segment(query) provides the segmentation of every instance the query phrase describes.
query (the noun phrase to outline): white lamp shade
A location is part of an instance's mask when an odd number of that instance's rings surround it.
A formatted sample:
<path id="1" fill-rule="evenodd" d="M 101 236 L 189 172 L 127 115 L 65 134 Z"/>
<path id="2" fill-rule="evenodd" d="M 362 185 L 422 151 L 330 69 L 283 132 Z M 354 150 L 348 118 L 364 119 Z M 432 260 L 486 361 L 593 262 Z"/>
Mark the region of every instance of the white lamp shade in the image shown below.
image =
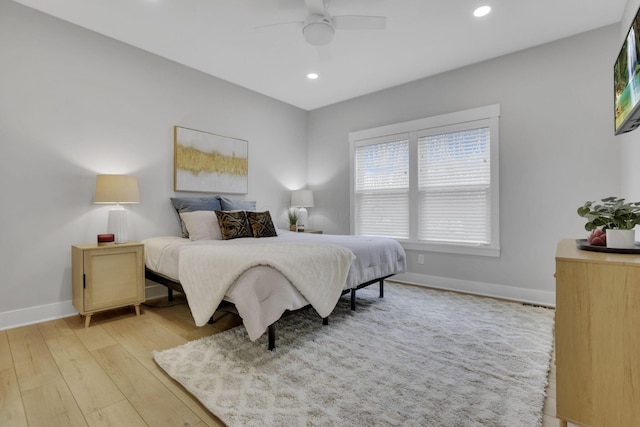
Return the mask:
<path id="1" fill-rule="evenodd" d="M 291 192 L 291 206 L 296 207 L 314 207 L 314 199 L 312 190 L 296 190 Z"/>
<path id="2" fill-rule="evenodd" d="M 97 175 L 94 199 L 94 203 L 99 204 L 108 204 L 113 203 L 117 204 L 136 203 L 140 203 L 138 183 L 136 176 L 120 175 Z"/>

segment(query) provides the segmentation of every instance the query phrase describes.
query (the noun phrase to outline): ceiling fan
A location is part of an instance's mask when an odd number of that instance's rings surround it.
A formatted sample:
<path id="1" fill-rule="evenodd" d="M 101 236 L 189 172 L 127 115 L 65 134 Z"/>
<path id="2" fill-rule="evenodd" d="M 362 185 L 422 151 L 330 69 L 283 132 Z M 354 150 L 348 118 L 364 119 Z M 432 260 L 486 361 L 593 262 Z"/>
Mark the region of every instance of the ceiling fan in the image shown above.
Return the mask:
<path id="1" fill-rule="evenodd" d="M 336 30 L 377 30 L 386 28 L 386 17 L 382 16 L 346 15 L 337 15 L 333 16 L 328 13 L 329 0 L 304 0 L 308 11 L 308 15 L 304 21 L 292 22 L 268 25 L 263 27 L 296 23 L 301 25 L 304 38 L 310 45 L 317 46 L 327 45 L 332 39 Z"/>

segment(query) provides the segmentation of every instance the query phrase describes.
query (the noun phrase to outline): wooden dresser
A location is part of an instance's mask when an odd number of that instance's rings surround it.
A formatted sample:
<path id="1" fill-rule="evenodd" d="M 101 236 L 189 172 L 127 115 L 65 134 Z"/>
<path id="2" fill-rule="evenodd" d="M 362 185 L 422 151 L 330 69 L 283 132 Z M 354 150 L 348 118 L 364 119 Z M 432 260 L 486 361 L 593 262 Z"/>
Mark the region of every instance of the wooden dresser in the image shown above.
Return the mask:
<path id="1" fill-rule="evenodd" d="M 557 418 L 561 419 L 561 426 L 567 426 L 566 421 L 583 426 L 602 427 L 611 426 L 620 427 L 640 425 L 640 254 L 613 254 L 579 250 L 573 238 L 559 241 L 556 254 L 556 322 Z"/>

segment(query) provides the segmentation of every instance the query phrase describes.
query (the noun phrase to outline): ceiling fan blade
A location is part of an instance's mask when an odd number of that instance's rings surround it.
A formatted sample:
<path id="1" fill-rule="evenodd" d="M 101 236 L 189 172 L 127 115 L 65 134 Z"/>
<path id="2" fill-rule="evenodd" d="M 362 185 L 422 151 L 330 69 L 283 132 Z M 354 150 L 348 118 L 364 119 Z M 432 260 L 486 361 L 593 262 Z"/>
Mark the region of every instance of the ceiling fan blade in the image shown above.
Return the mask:
<path id="1" fill-rule="evenodd" d="M 373 16 L 351 15 L 339 15 L 337 16 L 333 16 L 332 19 L 335 29 L 340 30 L 370 30 L 385 29 L 387 18 L 383 16 Z"/>
<path id="2" fill-rule="evenodd" d="M 326 0 L 304 0 L 307 8 L 310 14 L 315 14 L 323 16 L 327 14 L 327 7 Z"/>
<path id="3" fill-rule="evenodd" d="M 286 22 L 276 23 L 258 26 L 254 27 L 254 30 L 261 30 L 280 26 L 295 25 L 302 27 L 304 23 L 303 21 L 289 21 L 291 22 Z"/>

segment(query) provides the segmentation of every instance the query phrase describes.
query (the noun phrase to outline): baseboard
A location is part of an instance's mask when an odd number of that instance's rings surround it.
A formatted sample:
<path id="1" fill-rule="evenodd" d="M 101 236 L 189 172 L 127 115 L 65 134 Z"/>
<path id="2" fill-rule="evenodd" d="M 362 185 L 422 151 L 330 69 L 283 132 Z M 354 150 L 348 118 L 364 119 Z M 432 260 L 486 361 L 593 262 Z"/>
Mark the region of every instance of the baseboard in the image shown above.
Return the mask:
<path id="1" fill-rule="evenodd" d="M 57 303 L 49 304 L 4 312 L 0 312 L 0 330 L 8 329 L 56 319 L 71 316 L 78 313 L 72 304 L 71 300 Z"/>
<path id="2" fill-rule="evenodd" d="M 521 302 L 549 307 L 555 307 L 555 292 L 538 290 L 495 284 L 471 281 L 435 276 L 412 273 L 404 273 L 393 276 L 391 280 L 403 283 L 439 289 L 462 292 L 477 295 L 486 296 Z"/>
<path id="3" fill-rule="evenodd" d="M 392 281 L 439 289 L 455 291 L 516 301 L 551 307 L 555 307 L 555 292 L 537 290 L 494 284 L 412 273 L 404 273 L 393 276 Z M 62 302 L 15 310 L 0 313 L 0 330 L 4 330 L 75 315 L 77 311 L 70 300 Z M 151 284 L 145 288 L 145 299 L 151 299 L 167 296 L 167 287 L 156 284 Z"/>
<path id="4" fill-rule="evenodd" d="M 78 311 L 74 308 L 71 300 L 57 303 L 25 308 L 21 309 L 4 312 L 0 312 L 0 330 L 4 330 L 33 324 L 66 317 L 77 315 Z M 167 297 L 167 287 L 155 283 L 145 287 L 145 299 L 149 299 L 163 297 Z"/>
<path id="5" fill-rule="evenodd" d="M 147 285 L 145 288 L 145 299 L 147 300 L 156 298 L 167 297 L 168 293 L 168 289 L 167 287 L 153 282 L 147 281 Z"/>

